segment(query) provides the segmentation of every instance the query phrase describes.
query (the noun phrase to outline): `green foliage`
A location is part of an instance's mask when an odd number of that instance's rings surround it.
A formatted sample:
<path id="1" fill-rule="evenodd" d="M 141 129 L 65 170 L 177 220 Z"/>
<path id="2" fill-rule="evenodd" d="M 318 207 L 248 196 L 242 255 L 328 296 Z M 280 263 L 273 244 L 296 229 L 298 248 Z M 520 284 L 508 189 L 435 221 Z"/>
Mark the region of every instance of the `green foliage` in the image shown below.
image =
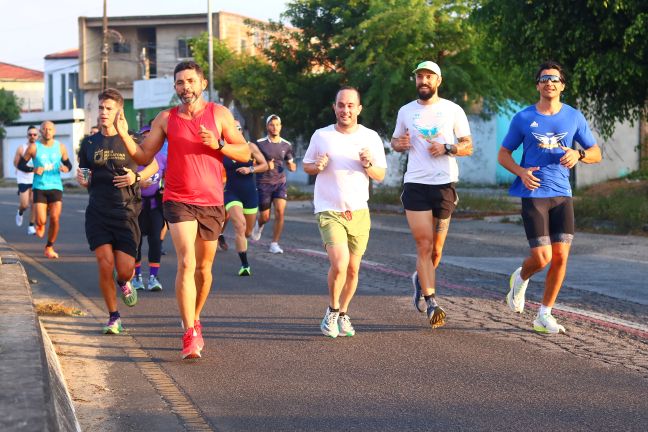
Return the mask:
<path id="1" fill-rule="evenodd" d="M 592 193 L 586 190 L 578 194 L 578 199 L 574 208 L 578 228 L 588 228 L 598 231 L 622 234 L 638 234 L 642 232 L 642 227 L 648 223 L 648 182 L 644 181 L 633 187 L 620 187 L 608 194 L 602 194 Z"/>
<path id="2" fill-rule="evenodd" d="M 18 119 L 20 115 L 20 102 L 13 92 L 0 88 L 0 139 L 5 136 L 5 132 L 4 125 Z"/>
<path id="3" fill-rule="evenodd" d="M 630 119 L 636 120 L 648 113 L 648 39 L 645 32 L 648 27 L 648 3 L 644 0 L 556 0 L 549 2 L 529 0 L 482 0 L 480 6 L 473 15 L 473 20 L 491 43 L 491 55 L 484 59 L 517 72 L 527 70 L 526 82 L 529 87 L 533 87 L 533 75 L 541 62 L 549 58 L 563 63 L 568 73 L 565 95 L 566 102 L 576 106 L 592 119 L 605 137 L 612 134 L 615 122 Z"/>

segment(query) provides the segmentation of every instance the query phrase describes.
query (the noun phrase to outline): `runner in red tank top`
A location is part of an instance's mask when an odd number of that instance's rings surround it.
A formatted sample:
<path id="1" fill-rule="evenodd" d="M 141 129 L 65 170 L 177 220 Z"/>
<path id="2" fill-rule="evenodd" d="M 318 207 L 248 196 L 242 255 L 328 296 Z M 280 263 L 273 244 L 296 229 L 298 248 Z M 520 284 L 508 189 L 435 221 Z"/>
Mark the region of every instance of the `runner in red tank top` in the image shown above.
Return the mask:
<path id="1" fill-rule="evenodd" d="M 184 328 L 182 356 L 186 358 L 199 358 L 204 345 L 200 322 L 200 313 L 207 299 L 212 283 L 212 267 L 217 247 L 217 240 L 226 216 L 223 203 L 222 155 L 244 163 L 250 159 L 250 151 L 245 139 L 235 125 L 233 116 L 227 108 L 205 101 L 201 94 L 208 85 L 201 67 L 193 61 L 179 63 L 174 70 L 174 89 L 182 102 L 179 106 L 161 112 L 153 121 L 149 135 L 139 147 L 130 137 L 122 112 L 116 122 L 117 129 L 133 159 L 140 165 L 147 164 L 161 148 L 166 137 L 168 141 L 168 163 L 166 175 L 163 210 L 169 225 L 178 260 L 178 274 L 176 278 L 176 294 Z"/>

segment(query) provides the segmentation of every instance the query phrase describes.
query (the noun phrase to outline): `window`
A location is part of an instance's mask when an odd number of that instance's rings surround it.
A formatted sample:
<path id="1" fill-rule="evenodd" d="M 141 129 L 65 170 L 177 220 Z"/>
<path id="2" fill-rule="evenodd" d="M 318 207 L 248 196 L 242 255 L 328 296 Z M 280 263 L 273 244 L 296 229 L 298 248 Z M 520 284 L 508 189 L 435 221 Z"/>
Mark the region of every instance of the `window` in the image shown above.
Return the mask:
<path id="1" fill-rule="evenodd" d="M 83 108 L 84 103 L 83 94 L 79 89 L 78 72 L 68 73 L 68 107 L 71 108 L 77 107 L 78 108 Z"/>
<path id="2" fill-rule="evenodd" d="M 113 45 L 113 52 L 115 53 L 126 54 L 131 52 L 131 48 L 130 43 L 126 42 L 114 42 Z"/>
<path id="3" fill-rule="evenodd" d="M 67 89 L 66 82 L 66 78 L 65 74 L 61 74 L 60 77 L 60 87 L 61 91 L 60 96 L 60 110 L 65 110 L 66 108 Z"/>
<path id="4" fill-rule="evenodd" d="M 189 43 L 189 39 L 185 38 L 181 38 L 183 39 L 178 39 L 178 58 L 190 58 L 192 57 L 191 50 Z"/>
<path id="5" fill-rule="evenodd" d="M 47 85 L 48 89 L 48 94 L 47 101 L 48 111 L 52 111 L 54 110 L 53 105 L 53 87 L 54 85 L 53 80 L 53 76 L 52 74 L 48 74 L 48 81 Z"/>
<path id="6" fill-rule="evenodd" d="M 245 39 L 241 39 L 240 42 L 240 52 L 242 53 L 246 53 L 247 51 L 247 40 Z"/>

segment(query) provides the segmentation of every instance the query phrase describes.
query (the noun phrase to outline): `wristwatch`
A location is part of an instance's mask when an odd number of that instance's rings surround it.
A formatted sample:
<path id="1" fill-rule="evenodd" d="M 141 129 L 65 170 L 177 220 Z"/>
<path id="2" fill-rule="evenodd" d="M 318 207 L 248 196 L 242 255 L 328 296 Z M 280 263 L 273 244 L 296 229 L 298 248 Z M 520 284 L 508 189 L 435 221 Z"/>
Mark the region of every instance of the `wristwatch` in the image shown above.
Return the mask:
<path id="1" fill-rule="evenodd" d="M 365 169 L 368 169 L 372 167 L 373 166 L 372 162 L 369 162 L 369 164 L 365 166 L 363 164 L 363 168 Z"/>
<path id="2" fill-rule="evenodd" d="M 250 167 L 250 174 L 254 173 L 255 169 L 253 165 L 251 166 Z"/>
<path id="3" fill-rule="evenodd" d="M 579 156 L 579 161 L 583 160 L 586 156 L 586 154 L 585 150 L 581 149 L 578 150 Z"/>
<path id="4" fill-rule="evenodd" d="M 454 154 L 455 150 L 454 151 L 454 146 L 451 144 L 446 144 L 448 143 L 444 144 L 445 152 L 448 155 Z"/>
<path id="5" fill-rule="evenodd" d="M 136 172 L 135 175 L 135 183 L 139 183 L 141 180 L 141 176 L 139 172 Z"/>
<path id="6" fill-rule="evenodd" d="M 217 150 L 222 150 L 222 149 L 225 145 L 226 144 L 224 140 L 223 141 L 222 139 L 218 141 L 218 145 Z"/>

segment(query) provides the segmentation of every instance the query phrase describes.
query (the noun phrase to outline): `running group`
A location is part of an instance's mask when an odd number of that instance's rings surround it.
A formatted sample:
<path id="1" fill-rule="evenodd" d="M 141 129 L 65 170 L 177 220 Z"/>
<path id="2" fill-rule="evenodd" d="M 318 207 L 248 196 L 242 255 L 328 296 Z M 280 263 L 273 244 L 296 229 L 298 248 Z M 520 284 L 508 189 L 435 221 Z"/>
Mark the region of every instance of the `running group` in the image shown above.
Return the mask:
<path id="1" fill-rule="evenodd" d="M 144 287 L 141 271 L 142 236 L 149 236 L 149 290 L 159 290 L 160 240 L 166 223 L 177 255 L 175 290 L 183 327 L 181 358 L 200 358 L 204 343 L 200 318 L 212 284 L 212 266 L 226 220 L 231 220 L 235 234 L 235 246 L 241 262 L 239 276 L 252 276 L 247 254 L 247 239 L 258 240 L 274 208 L 274 222 L 270 252 L 283 253 L 280 243 L 287 197 L 286 170 L 296 171 L 292 145 L 281 137 L 281 118 L 273 113 L 265 119 L 268 136 L 249 144 L 229 109 L 205 100 L 202 95 L 208 83 L 198 63 L 181 61 L 174 69 L 174 88 L 181 104 L 159 113 L 137 141 L 130 135 L 123 111 L 123 98 L 117 90 L 107 89 L 99 95 L 99 130 L 81 142 L 76 180 L 90 192 L 84 225 L 89 246 L 96 256 L 100 287 L 110 316 L 103 333 L 114 334 L 123 331 L 115 293 L 119 293 L 127 307 L 137 304 L 137 290 Z M 539 65 L 534 81 L 540 99 L 515 115 L 499 150 L 498 162 L 517 177 L 509 193 L 521 198 L 523 222 L 530 252 L 510 278 L 506 301 L 511 310 L 520 314 L 525 308 L 525 290 L 532 275 L 549 266 L 541 305 L 532 325 L 536 332 L 554 334 L 566 331 L 551 313 L 563 281 L 575 227 L 569 172 L 577 163 L 599 163 L 602 154 L 582 113 L 560 101 L 567 82 L 561 65 L 550 60 Z M 383 141 L 376 132 L 357 123 L 362 108 L 360 91 L 352 87 L 341 87 L 332 106 L 337 122 L 314 131 L 303 159 L 303 171 L 315 176 L 314 213 L 330 265 L 327 276 L 328 304 L 319 328 L 328 338 L 349 337 L 356 334 L 348 311 L 358 284 L 359 267 L 369 239 L 371 220 L 368 205 L 370 180 L 383 181 L 387 168 Z M 424 315 L 432 329 L 445 325 L 447 312 L 437 302 L 435 276 L 458 197 L 455 185 L 459 178 L 457 158 L 473 155 L 473 143 L 467 116 L 460 106 L 438 95 L 443 79 L 440 67 L 432 61 L 422 61 L 413 71 L 417 98 L 399 109 L 390 145 L 394 151 L 408 153 L 401 200 L 417 252 L 416 269 L 412 276 L 414 309 Z M 35 128 L 28 128 L 28 144 L 17 151 L 14 163 L 22 174 L 19 180 L 20 206 L 15 220 L 20 226 L 28 200 L 27 176 L 33 173 L 34 213 L 30 230 L 43 237 L 48 214 L 51 222 L 44 254 L 49 258 L 59 257 L 53 247 L 58 229 L 62 190 L 60 174 L 72 168 L 64 146 L 54 139 L 54 125 L 47 121 L 41 125 L 41 141 Z M 522 159 L 518 163 L 511 154 L 522 145 Z"/>

